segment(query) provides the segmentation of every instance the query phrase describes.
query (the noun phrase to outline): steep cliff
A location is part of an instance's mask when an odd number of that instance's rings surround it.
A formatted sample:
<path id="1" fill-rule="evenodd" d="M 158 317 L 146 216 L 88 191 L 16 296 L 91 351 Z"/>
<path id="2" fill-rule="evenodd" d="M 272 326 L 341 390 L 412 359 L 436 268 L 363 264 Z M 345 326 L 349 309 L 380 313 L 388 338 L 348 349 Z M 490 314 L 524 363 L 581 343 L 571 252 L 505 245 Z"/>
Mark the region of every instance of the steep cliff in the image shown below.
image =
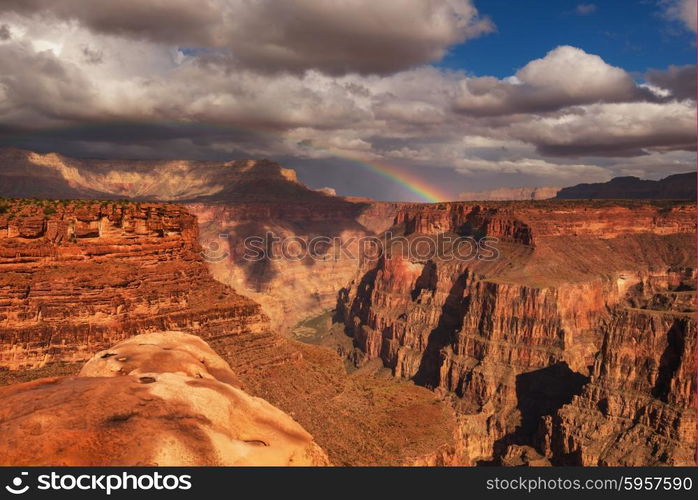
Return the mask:
<path id="1" fill-rule="evenodd" d="M 612 309 L 600 328 L 604 333 L 603 342 L 592 367 L 590 380 L 583 391 L 554 415 L 546 417 L 540 428 L 540 449 L 560 463 L 579 465 L 694 465 L 696 449 L 696 418 L 695 413 L 696 371 L 695 270 L 685 269 L 644 280 L 633 286 L 622 303 Z"/>
<path id="2" fill-rule="evenodd" d="M 494 202 L 486 204 L 460 203 L 403 207 L 396 216 L 395 238 L 381 259 L 365 265 L 359 278 L 340 294 L 338 312 L 360 352 L 359 359 L 379 358 L 398 375 L 450 396 L 459 412 L 465 448 L 472 463 L 493 461 L 500 463 L 532 462 L 621 464 L 634 462 L 685 463 L 695 449 L 695 439 L 682 446 L 679 439 L 695 424 L 694 393 L 695 364 L 691 360 L 696 335 L 691 303 L 695 288 L 695 204 L 629 202 Z M 646 439 L 632 443 L 640 448 L 631 459 L 605 454 L 598 447 L 603 437 L 622 440 L 631 432 L 641 432 L 629 424 L 618 424 L 631 413 L 641 419 Z M 458 237 L 497 237 L 496 251 L 458 258 Z M 605 397 L 591 388 L 600 386 L 620 397 L 622 403 L 595 414 L 583 410 Z M 681 299 L 672 295 L 644 296 L 650 282 L 681 287 Z M 620 373 L 643 394 L 635 399 L 612 383 Z M 681 311 L 652 312 L 656 304 L 679 304 Z M 418 250 L 425 239 L 440 251 L 427 255 Z M 617 357 L 624 351 L 637 351 L 633 356 Z M 593 436 L 597 425 L 606 433 Z M 659 383 L 664 389 L 652 389 Z"/>
<path id="3" fill-rule="evenodd" d="M 58 202 L 23 200 L 2 201 L 0 222 L 0 366 L 14 369 L 39 367 L 54 361 L 83 361 L 95 351 L 135 334 L 153 330 L 173 328 L 193 332 L 223 328 L 231 335 L 259 331 L 267 325 L 259 305 L 212 279 L 199 255 L 198 233 L 195 218 L 181 207 L 169 205 L 105 202 Z"/>

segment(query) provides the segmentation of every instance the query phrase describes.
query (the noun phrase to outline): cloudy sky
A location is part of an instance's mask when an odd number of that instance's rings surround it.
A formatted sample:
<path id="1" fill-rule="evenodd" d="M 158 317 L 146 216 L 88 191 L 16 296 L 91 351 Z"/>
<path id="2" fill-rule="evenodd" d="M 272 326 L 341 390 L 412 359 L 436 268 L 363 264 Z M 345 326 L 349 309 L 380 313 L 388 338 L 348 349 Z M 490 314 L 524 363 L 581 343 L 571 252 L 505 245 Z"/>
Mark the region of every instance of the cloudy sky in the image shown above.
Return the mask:
<path id="1" fill-rule="evenodd" d="M 332 186 L 339 194 L 371 196 L 380 199 L 419 199 L 410 192 L 360 165 L 383 165 L 419 178 L 448 195 L 503 186 L 562 185 L 606 180 L 619 174 L 655 178 L 695 169 L 696 0 L 601 0 L 593 2 L 516 0 L 159 0 L 1 0 L 0 5 L 0 144 L 88 157 L 221 159 L 255 157 L 273 158 L 297 169 L 301 179 L 312 187 Z"/>

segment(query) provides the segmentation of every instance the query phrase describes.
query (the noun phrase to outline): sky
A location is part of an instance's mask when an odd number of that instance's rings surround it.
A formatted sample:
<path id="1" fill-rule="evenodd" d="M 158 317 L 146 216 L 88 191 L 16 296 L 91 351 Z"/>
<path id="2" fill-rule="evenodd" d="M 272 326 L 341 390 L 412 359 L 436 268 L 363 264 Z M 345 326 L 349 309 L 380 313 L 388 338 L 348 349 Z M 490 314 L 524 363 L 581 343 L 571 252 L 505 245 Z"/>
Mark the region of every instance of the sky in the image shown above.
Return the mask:
<path id="1" fill-rule="evenodd" d="M 695 169 L 696 129 L 696 4 L 694 0 L 609 0 L 596 2 L 521 0 L 299 0 L 290 3 L 268 0 L 3 0 L 0 4 L 0 145 L 83 157 L 201 159 L 271 158 L 297 170 L 300 180 L 312 188 L 331 187 L 339 194 L 390 200 L 456 200 L 459 193 L 504 187 L 573 185 L 582 182 L 601 182 L 622 174 L 654 179 Z"/>

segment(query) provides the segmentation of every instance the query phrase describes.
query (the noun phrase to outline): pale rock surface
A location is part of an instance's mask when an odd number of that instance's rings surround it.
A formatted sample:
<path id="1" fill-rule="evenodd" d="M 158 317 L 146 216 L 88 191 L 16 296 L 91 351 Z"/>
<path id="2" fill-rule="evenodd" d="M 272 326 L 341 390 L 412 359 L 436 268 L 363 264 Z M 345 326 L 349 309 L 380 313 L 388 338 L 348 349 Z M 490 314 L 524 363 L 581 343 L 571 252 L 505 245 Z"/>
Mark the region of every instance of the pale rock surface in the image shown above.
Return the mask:
<path id="1" fill-rule="evenodd" d="M 198 337 L 178 332 L 160 332 L 136 336 L 94 356 L 77 377 L 49 378 L 0 388 L 0 435 L 0 464 L 11 466 L 285 466 L 313 466 L 330 465 L 327 456 L 308 433 L 289 416 L 260 398 L 252 397 L 236 386 L 236 378 L 229 366 Z"/>

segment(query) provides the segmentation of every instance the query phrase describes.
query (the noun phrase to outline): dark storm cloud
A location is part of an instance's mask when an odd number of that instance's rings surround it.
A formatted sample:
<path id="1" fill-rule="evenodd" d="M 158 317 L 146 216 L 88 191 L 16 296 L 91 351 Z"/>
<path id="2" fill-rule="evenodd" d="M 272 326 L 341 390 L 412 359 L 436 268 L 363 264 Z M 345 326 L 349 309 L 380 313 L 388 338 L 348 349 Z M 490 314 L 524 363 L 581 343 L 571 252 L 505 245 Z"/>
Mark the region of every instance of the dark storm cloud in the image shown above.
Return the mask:
<path id="1" fill-rule="evenodd" d="M 198 124 L 156 124 L 117 122 L 115 123 L 95 123 L 41 130 L 17 130 L 16 128 L 4 129 L 0 125 L 0 147 L 17 147 L 39 152 L 60 152 L 69 156 L 82 157 L 95 157 L 119 159 L 190 159 L 228 160 L 232 158 L 246 158 L 251 156 L 248 151 L 261 148 L 269 144 L 270 139 L 251 132 L 236 132 L 218 127 Z"/>
<path id="2" fill-rule="evenodd" d="M 164 43 L 177 44 L 212 45 L 214 41 L 210 28 L 220 23 L 220 13 L 215 3 L 209 0 L 169 0 L 165 1 L 157 0 L 92 0 L 88 2 L 81 0 L 3 0 L 0 4 L 0 12 L 14 12 L 26 15 L 37 14 L 44 17 L 54 17 L 64 20 L 74 20 L 91 30 L 105 34 L 127 36 Z"/>
<path id="3" fill-rule="evenodd" d="M 597 143 L 589 142 L 582 144 L 541 144 L 536 147 L 542 155 L 557 157 L 588 157 L 592 156 L 601 157 L 633 157 L 649 155 L 649 150 L 695 151 L 696 147 L 695 137 L 687 137 L 681 138 L 673 136 L 657 136 L 650 138 L 645 137 L 634 140 L 617 140 Z"/>
<path id="4" fill-rule="evenodd" d="M 696 65 L 675 66 L 671 65 L 667 70 L 651 70 L 644 76 L 648 82 L 671 92 L 672 97 L 680 99 L 691 99 L 695 100 L 697 83 L 696 78 Z"/>
<path id="5" fill-rule="evenodd" d="M 1 24 L 3 25 L 0 25 L 0 40 L 9 40 L 11 37 L 11 32 L 9 28 L 10 27 L 5 24 Z"/>
<path id="6" fill-rule="evenodd" d="M 35 52 L 29 45 L 21 43 L 5 43 L 0 46 L 0 89 L 4 94 L 4 102 L 0 103 L 0 116 L 6 124 L 12 123 L 20 127 L 37 127 L 84 119 L 87 115 L 93 100 L 93 90 L 89 81 L 79 69 L 73 65 L 62 61 L 49 52 Z"/>
<path id="7" fill-rule="evenodd" d="M 4 0 L 0 6 L 0 11 L 10 11 L 25 15 L 38 14 L 77 22 L 96 33 L 124 36 L 185 47 L 226 49 L 243 65 L 265 71 L 302 71 L 314 69 L 331 74 L 341 74 L 349 72 L 372 73 L 387 73 L 440 59 L 450 45 L 494 30 L 493 24 L 488 19 L 480 18 L 470 0 L 414 0 L 407 2 L 400 0 L 346 0 L 342 2 L 311 0 L 297 0 L 292 2 L 231 0 L 170 0 L 166 2 L 159 0 L 92 0 L 88 4 L 81 0 Z"/>

